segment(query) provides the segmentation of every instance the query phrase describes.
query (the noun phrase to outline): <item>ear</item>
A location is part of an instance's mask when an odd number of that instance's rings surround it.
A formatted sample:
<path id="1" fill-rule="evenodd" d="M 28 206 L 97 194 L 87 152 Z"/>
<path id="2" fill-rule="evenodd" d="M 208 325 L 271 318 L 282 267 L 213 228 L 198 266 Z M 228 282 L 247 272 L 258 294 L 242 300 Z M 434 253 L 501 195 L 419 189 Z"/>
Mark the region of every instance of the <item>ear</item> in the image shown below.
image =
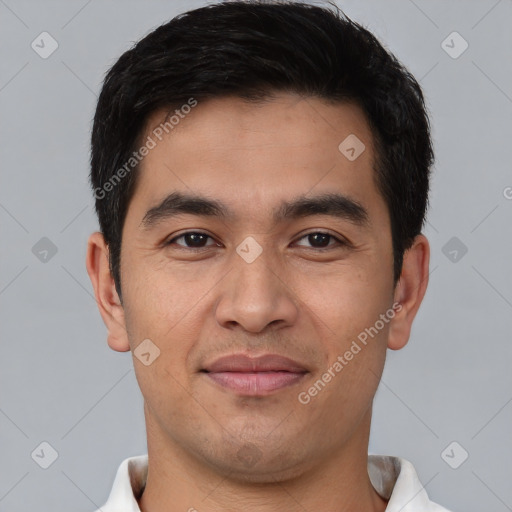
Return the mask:
<path id="1" fill-rule="evenodd" d="M 114 280 L 110 272 L 109 261 L 109 250 L 105 242 L 103 235 L 99 232 L 92 233 L 88 240 L 86 263 L 87 270 L 93 286 L 96 300 L 100 313 L 108 331 L 108 344 L 113 350 L 123 352 L 130 350 L 125 323 L 124 310 L 115 287 Z"/>
<path id="2" fill-rule="evenodd" d="M 388 339 L 388 348 L 395 350 L 403 348 L 409 340 L 412 324 L 427 289 L 429 274 L 430 249 L 428 241 L 425 236 L 420 234 L 415 238 L 411 248 L 406 251 L 404 255 L 401 274 L 394 293 L 394 303 L 400 305 L 395 310 L 395 315 L 393 319 L 390 323 L 390 327 Z"/>

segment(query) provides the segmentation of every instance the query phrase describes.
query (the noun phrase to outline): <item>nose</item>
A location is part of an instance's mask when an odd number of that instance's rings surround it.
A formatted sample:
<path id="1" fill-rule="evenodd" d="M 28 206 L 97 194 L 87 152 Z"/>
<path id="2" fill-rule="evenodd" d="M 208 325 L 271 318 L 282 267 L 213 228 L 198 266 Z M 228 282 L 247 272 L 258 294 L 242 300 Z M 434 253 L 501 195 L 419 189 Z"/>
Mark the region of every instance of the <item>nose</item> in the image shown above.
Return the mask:
<path id="1" fill-rule="evenodd" d="M 271 327 L 279 328 L 293 325 L 296 321 L 298 314 L 298 302 L 285 274 L 278 270 L 279 266 L 271 264 L 264 251 L 255 261 L 248 263 L 236 254 L 234 256 L 234 267 L 222 282 L 221 295 L 217 303 L 215 314 L 217 322 L 225 328 L 234 328 L 238 326 L 251 333 L 260 333 Z"/>

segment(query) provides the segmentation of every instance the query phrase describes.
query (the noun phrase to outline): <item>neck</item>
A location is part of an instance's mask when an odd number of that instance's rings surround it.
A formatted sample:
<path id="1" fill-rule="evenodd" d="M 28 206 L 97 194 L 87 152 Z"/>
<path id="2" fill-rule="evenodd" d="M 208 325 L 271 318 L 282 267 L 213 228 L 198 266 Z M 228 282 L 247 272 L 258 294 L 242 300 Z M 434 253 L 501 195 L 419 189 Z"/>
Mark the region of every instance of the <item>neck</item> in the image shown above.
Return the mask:
<path id="1" fill-rule="evenodd" d="M 367 469 L 367 451 L 370 426 L 371 408 L 367 413 L 347 443 L 327 460 L 317 461 L 287 475 L 268 475 L 266 481 L 255 483 L 240 480 L 235 473 L 219 474 L 186 452 L 166 436 L 145 407 L 148 438 L 148 471 L 145 489 L 139 500 L 139 506 L 142 512 L 237 512 L 241 510 L 249 512 L 280 512 L 284 510 L 291 512 L 302 512 L 306 510 L 329 510 L 340 512 L 363 510 L 370 512 L 385 512 L 386 501 L 378 495 L 371 485 Z"/>

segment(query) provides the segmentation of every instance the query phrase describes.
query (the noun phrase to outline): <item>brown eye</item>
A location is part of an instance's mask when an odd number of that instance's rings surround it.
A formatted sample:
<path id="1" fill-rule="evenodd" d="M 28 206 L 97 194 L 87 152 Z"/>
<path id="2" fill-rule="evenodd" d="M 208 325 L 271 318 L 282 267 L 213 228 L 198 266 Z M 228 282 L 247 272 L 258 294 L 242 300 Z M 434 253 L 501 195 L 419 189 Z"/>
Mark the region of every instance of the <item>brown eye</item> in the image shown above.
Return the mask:
<path id="1" fill-rule="evenodd" d="M 308 235 L 308 241 L 312 246 L 317 247 L 324 247 L 328 246 L 330 242 L 332 237 L 329 235 L 322 233 L 316 233 Z"/>
<path id="2" fill-rule="evenodd" d="M 168 242 L 168 245 L 176 244 L 176 245 L 187 248 L 196 249 L 203 248 L 212 245 L 216 245 L 212 238 L 208 235 L 204 233 L 198 232 L 188 232 L 174 238 Z M 207 243 L 209 239 L 214 243 Z"/>
<path id="3" fill-rule="evenodd" d="M 299 239 L 296 245 L 318 249 L 324 249 L 324 248 L 342 245 L 345 245 L 345 243 L 339 239 L 328 233 L 320 232 L 314 232 L 306 235 Z M 305 239 L 306 243 L 300 243 Z"/>

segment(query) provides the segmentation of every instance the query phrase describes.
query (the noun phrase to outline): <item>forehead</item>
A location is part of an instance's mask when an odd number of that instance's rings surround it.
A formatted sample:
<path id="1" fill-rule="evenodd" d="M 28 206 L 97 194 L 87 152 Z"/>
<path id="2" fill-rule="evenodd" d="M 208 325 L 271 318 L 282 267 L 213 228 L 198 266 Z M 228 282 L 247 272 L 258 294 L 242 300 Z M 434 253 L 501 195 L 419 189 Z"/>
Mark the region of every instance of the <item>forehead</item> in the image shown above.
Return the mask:
<path id="1" fill-rule="evenodd" d="M 180 109 L 169 119 L 167 110 L 156 111 L 148 120 L 142 142 L 152 139 L 155 144 L 141 162 L 133 202 L 154 205 L 174 190 L 211 196 L 248 216 L 260 216 L 273 205 L 299 195 L 339 192 L 365 203 L 382 202 L 374 183 L 374 148 L 372 134 L 362 110 L 356 105 L 349 103 L 328 103 L 321 99 L 288 94 L 280 94 L 267 101 L 256 103 L 249 103 L 238 97 L 217 98 L 198 103 L 194 108 Z"/>
<path id="2" fill-rule="evenodd" d="M 193 108 L 189 108 L 186 104 L 171 111 L 159 109 L 148 118 L 145 129 L 147 136 L 155 135 L 156 129 L 157 142 L 161 142 L 160 133 L 167 142 L 173 138 L 183 151 L 202 151 L 225 148 L 253 150 L 258 150 L 256 143 L 268 150 L 282 146 L 292 147 L 298 150 L 311 149 L 330 146 L 330 153 L 338 157 L 339 151 L 338 144 L 349 135 L 357 135 L 364 143 L 367 150 L 365 155 L 369 161 L 373 155 L 373 137 L 362 109 L 356 104 L 349 102 L 340 102 L 332 103 L 316 97 L 306 97 L 293 94 L 281 93 L 269 98 L 256 102 L 249 102 L 241 98 L 232 96 L 210 99 L 199 103 Z"/>

